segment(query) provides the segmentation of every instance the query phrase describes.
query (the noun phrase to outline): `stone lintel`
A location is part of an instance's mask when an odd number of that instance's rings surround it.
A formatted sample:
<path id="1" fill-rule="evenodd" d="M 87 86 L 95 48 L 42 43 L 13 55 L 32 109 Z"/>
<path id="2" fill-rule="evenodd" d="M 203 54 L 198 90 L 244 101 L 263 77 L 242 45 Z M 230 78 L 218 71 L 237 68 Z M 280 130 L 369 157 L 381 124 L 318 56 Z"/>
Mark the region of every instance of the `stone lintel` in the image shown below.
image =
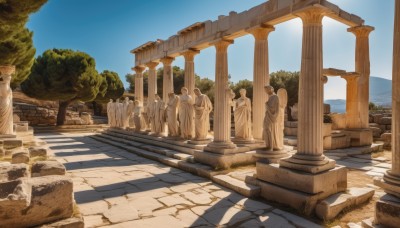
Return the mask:
<path id="1" fill-rule="evenodd" d="M 247 165 L 253 164 L 255 163 L 255 159 L 254 157 L 255 151 L 251 151 L 243 153 L 225 154 L 220 154 L 209 152 L 197 150 L 194 153 L 194 159 L 198 162 L 209 165 L 215 169 L 228 169 L 232 167 L 232 166 Z"/>
<path id="2" fill-rule="evenodd" d="M 264 181 L 289 189 L 298 191 L 309 194 L 315 194 L 327 192 L 333 194 L 338 192 L 345 191 L 347 187 L 347 168 L 339 166 L 335 168 L 325 172 L 317 174 L 312 174 L 293 170 L 281 167 L 277 164 L 268 164 L 257 162 L 257 178 Z"/>

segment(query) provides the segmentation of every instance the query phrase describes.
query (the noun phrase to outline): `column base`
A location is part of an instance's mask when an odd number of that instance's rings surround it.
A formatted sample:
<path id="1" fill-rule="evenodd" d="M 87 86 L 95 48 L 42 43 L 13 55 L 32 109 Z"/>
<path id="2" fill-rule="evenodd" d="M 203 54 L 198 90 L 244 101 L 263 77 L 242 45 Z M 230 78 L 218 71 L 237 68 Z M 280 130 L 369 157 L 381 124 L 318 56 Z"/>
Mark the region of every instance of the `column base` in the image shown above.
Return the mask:
<path id="1" fill-rule="evenodd" d="M 354 147 L 368 146 L 372 145 L 373 141 L 373 132 L 369 129 L 345 129 L 347 130 L 342 131 L 346 133 L 350 136 L 351 140 L 351 146 Z"/>
<path id="2" fill-rule="evenodd" d="M 256 140 L 252 139 L 237 138 L 233 138 L 232 141 L 233 143 L 241 145 L 251 144 L 255 144 L 257 143 Z"/>
<path id="3" fill-rule="evenodd" d="M 250 151 L 242 153 L 237 153 L 223 154 L 196 150 L 194 153 L 194 157 L 195 161 L 200 162 L 198 163 L 206 164 L 214 168 L 215 169 L 228 169 L 233 166 L 248 165 L 253 164 L 257 161 L 254 157 L 255 151 Z"/>
<path id="4" fill-rule="evenodd" d="M 295 170 L 308 173 L 315 174 L 321 173 L 332 169 L 336 167 L 336 162 L 333 160 L 329 159 L 323 155 L 319 156 L 315 156 L 303 155 L 296 154 L 288 158 L 280 160 L 280 166 L 286 168 Z"/>
<path id="5" fill-rule="evenodd" d="M 400 198 L 398 198 L 389 194 L 385 194 L 387 195 L 382 196 L 376 204 L 375 211 L 375 218 L 374 225 L 388 227 L 398 227 L 400 223 Z"/>
<path id="6" fill-rule="evenodd" d="M 346 191 L 347 187 L 347 169 L 344 167 L 337 167 L 323 173 L 315 174 L 306 173 L 288 169 L 280 166 L 277 164 L 268 164 L 257 162 L 257 175 L 258 183 L 261 188 L 261 194 L 263 198 L 289 206 L 298 210 L 308 215 L 312 214 L 315 209 L 317 202 L 330 196 L 337 193 Z"/>
<path id="7" fill-rule="evenodd" d="M 381 187 L 385 192 L 395 196 L 399 198 L 400 200 L 400 177 L 393 175 L 390 171 L 386 171 L 388 172 L 384 175 L 383 179 L 374 179 L 374 184 L 377 186 Z"/>
<path id="8" fill-rule="evenodd" d="M 257 162 L 260 162 L 268 164 L 273 163 L 279 163 L 280 160 L 284 158 L 288 158 L 290 155 L 287 150 L 271 151 L 261 150 L 257 150 L 255 155 L 254 155 L 257 160 Z"/>
<path id="9" fill-rule="evenodd" d="M 209 138 L 205 139 L 200 139 L 202 140 L 193 139 L 187 142 L 190 144 L 197 145 L 207 145 L 211 143 L 212 142 L 212 138 Z"/>
<path id="10" fill-rule="evenodd" d="M 221 142 L 214 141 L 210 143 L 204 148 L 205 153 L 206 152 L 208 152 L 220 154 L 228 154 L 235 153 L 237 149 L 237 146 L 233 143 L 229 141 Z"/>

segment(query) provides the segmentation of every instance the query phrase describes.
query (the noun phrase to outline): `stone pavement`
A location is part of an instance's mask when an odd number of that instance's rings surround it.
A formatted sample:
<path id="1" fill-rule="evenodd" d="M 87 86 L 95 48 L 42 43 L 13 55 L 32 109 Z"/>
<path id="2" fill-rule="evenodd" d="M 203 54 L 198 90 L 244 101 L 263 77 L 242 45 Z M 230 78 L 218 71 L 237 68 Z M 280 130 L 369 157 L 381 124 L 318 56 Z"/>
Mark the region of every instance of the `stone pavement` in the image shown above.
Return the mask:
<path id="1" fill-rule="evenodd" d="M 62 134 L 43 134 L 37 136 L 47 142 L 54 156 L 65 165 L 74 182 L 75 199 L 83 216 L 87 227 L 155 227 L 159 228 L 166 227 L 287 227 L 321 227 L 303 218 L 276 208 L 262 202 L 246 198 L 230 190 L 213 183 L 208 180 L 136 155 L 87 137 L 90 134 L 76 133 L 64 133 Z"/>

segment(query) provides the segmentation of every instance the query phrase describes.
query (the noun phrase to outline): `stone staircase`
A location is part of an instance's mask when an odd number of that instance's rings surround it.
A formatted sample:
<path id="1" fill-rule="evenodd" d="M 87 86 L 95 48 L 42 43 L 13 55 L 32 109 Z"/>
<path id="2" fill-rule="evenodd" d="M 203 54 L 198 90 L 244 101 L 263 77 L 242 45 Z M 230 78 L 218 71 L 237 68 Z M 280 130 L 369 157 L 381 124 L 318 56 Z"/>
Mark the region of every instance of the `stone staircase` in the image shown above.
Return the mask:
<path id="1" fill-rule="evenodd" d="M 132 131 L 113 129 L 109 129 L 102 131 L 100 134 L 89 136 L 98 141 L 123 149 L 127 151 L 149 159 L 154 160 L 169 166 L 183 170 L 190 173 L 210 179 L 210 180 L 247 197 L 258 197 L 260 193 L 260 187 L 252 184 L 246 183 L 246 179 L 253 178 L 254 172 L 248 173 L 244 176 L 230 170 L 215 170 L 211 167 L 197 162 L 194 159 L 193 154 L 195 150 L 202 150 L 205 145 L 194 145 L 186 142 L 169 140 L 164 138 L 145 135 L 136 133 Z"/>

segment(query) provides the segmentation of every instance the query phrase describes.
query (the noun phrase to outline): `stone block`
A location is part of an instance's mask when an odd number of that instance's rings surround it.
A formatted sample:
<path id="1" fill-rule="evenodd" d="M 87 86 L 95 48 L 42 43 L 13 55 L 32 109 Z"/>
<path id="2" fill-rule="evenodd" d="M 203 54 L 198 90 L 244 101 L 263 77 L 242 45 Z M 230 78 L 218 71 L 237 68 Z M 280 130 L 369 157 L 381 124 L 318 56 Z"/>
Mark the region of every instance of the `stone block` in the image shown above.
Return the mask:
<path id="1" fill-rule="evenodd" d="M 231 177 L 227 175 L 217 175 L 212 178 L 213 181 L 237 192 L 247 197 L 256 197 L 259 195 L 260 191 L 260 187 L 252 185 Z"/>
<path id="2" fill-rule="evenodd" d="M 199 151 L 200 150 L 196 150 L 194 153 L 194 157 L 195 161 L 211 166 L 215 169 L 227 169 L 233 166 L 255 164 L 256 160 L 254 157 L 255 151 L 251 151 L 242 153 L 226 154 L 221 154 Z"/>
<path id="3" fill-rule="evenodd" d="M 48 176 L 44 177 L 32 178 L 26 181 L 27 185 L 31 186 L 31 196 L 29 206 L 25 205 L 24 209 L 19 208 L 7 207 L 7 209 L 0 208 L 0 227 L 11 227 L 15 228 L 26 227 L 34 227 L 40 225 L 57 221 L 63 219 L 71 218 L 73 211 L 73 184 L 70 178 L 63 176 Z"/>
<path id="4" fill-rule="evenodd" d="M 13 149 L 22 147 L 23 143 L 22 144 L 22 140 L 14 139 L 3 139 L 3 148 L 6 149 Z"/>
<path id="5" fill-rule="evenodd" d="M 5 181 L 9 181 L 16 180 L 23 177 L 28 177 L 28 166 L 25 164 L 12 164 L 8 162 L 4 162 L 0 163 L 0 182 Z"/>
<path id="6" fill-rule="evenodd" d="M 17 151 L 12 153 L 12 164 L 16 164 L 23 163 L 28 164 L 30 160 L 29 153 L 27 151 L 21 150 L 23 151 Z"/>
<path id="7" fill-rule="evenodd" d="M 57 161 L 39 161 L 32 164 L 31 173 L 32 177 L 36 177 L 54 175 L 65 175 L 66 171 L 66 170 L 63 164 L 62 164 Z"/>
<path id="8" fill-rule="evenodd" d="M 384 143 L 383 147 L 386 149 L 390 149 L 392 144 L 392 134 L 390 133 L 385 133 L 381 135 L 381 139 L 382 139 Z"/>
<path id="9" fill-rule="evenodd" d="M 327 220 L 332 220 L 342 211 L 347 208 L 354 207 L 362 204 L 366 202 L 372 198 L 374 194 L 374 190 L 369 188 L 350 188 L 347 193 L 338 193 L 327 198 L 318 203 L 316 207 L 316 214 L 320 219 Z"/>
<path id="10" fill-rule="evenodd" d="M 374 120 L 374 124 L 375 123 L 379 124 L 381 119 L 383 116 L 383 114 L 374 114 L 373 116 Z"/>
<path id="11" fill-rule="evenodd" d="M 333 169 L 322 173 L 316 174 L 312 174 L 289 169 L 281 167 L 277 164 L 268 164 L 257 162 L 257 178 L 264 181 L 286 188 L 299 191 L 310 194 L 315 194 L 323 192 L 329 192 L 332 194 L 346 190 L 347 186 L 347 169 L 344 167 L 336 167 Z"/>
<path id="12" fill-rule="evenodd" d="M 27 121 L 23 121 L 25 122 L 15 122 L 14 124 L 14 128 L 15 132 L 25 132 L 29 130 L 29 125 Z"/>
<path id="13" fill-rule="evenodd" d="M 34 157 L 46 157 L 47 155 L 47 149 L 42 147 L 30 147 L 29 150 L 29 154 L 31 158 Z"/>
<path id="14" fill-rule="evenodd" d="M 84 222 L 82 218 L 72 217 L 74 218 L 70 218 L 59 221 L 49 224 L 44 225 L 39 227 L 40 228 L 84 228 L 85 223 Z"/>
<path id="15" fill-rule="evenodd" d="M 325 138 L 324 136 L 323 143 L 323 148 L 326 150 L 331 150 L 332 148 L 332 137 L 330 136 L 326 136 Z"/>
<path id="16" fill-rule="evenodd" d="M 371 145 L 373 141 L 373 137 L 372 132 L 370 129 L 348 129 L 344 131 L 344 132 L 350 136 L 351 140 L 351 146 L 354 147 L 369 146 Z"/>
<path id="17" fill-rule="evenodd" d="M 378 127 L 370 127 L 371 131 L 372 129 L 373 137 L 375 138 L 379 138 L 382 133 L 382 129 Z"/>
<path id="18" fill-rule="evenodd" d="M 286 127 L 284 129 L 284 134 L 287 136 L 297 136 L 298 132 L 298 128 Z"/>
<path id="19" fill-rule="evenodd" d="M 382 125 L 391 125 L 392 123 L 392 118 L 390 117 L 382 117 L 379 121 L 378 123 Z"/>
<path id="20" fill-rule="evenodd" d="M 398 227 L 400 223 L 400 199 L 396 197 L 389 195 L 385 195 L 376 203 L 375 214 L 375 223 L 382 225 L 386 227 Z"/>

